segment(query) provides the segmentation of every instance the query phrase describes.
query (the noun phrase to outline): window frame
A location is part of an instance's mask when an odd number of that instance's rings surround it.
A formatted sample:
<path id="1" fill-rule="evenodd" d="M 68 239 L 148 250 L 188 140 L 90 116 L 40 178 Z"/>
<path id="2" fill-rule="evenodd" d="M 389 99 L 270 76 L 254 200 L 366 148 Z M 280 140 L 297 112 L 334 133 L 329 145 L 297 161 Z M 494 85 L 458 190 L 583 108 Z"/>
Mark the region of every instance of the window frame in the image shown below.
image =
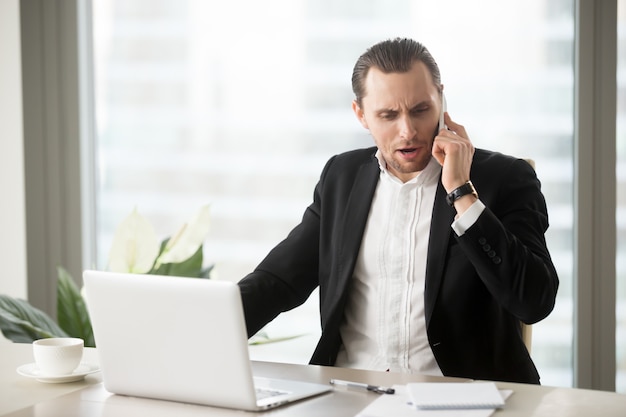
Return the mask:
<path id="1" fill-rule="evenodd" d="M 575 95 L 574 108 L 575 116 L 574 191 L 575 195 L 574 296 L 574 387 L 614 391 L 616 383 L 616 254 L 616 162 L 617 20 L 617 1 L 577 0 L 575 12 Z"/>

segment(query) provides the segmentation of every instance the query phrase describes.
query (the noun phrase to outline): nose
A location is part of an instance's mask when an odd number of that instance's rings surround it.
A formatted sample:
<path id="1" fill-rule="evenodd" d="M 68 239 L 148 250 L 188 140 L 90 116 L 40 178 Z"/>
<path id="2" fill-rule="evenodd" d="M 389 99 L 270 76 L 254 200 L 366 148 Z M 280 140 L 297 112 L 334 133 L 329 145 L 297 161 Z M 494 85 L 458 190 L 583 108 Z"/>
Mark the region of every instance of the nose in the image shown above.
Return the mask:
<path id="1" fill-rule="evenodd" d="M 413 124 L 413 121 L 409 115 L 404 115 L 398 119 L 399 121 L 399 130 L 401 138 L 407 140 L 413 139 L 416 134 L 416 130 Z"/>

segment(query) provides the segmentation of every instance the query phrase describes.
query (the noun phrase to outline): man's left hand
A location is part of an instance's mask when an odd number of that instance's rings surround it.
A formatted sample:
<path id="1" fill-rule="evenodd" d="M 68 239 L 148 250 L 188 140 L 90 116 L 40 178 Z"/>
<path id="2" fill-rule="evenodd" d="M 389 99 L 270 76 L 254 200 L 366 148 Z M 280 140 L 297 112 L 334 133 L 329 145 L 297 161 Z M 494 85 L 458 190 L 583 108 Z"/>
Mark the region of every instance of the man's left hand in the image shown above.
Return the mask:
<path id="1" fill-rule="evenodd" d="M 474 147 L 469 139 L 465 129 L 461 124 L 454 123 L 447 112 L 444 115 L 445 124 L 449 129 L 441 129 L 434 140 L 432 154 L 442 167 L 442 184 L 448 193 L 452 191 L 470 180 L 470 170 L 474 153 Z"/>
<path id="2" fill-rule="evenodd" d="M 470 180 L 470 170 L 475 149 L 468 136 L 464 127 L 452 121 L 447 111 L 444 115 L 444 120 L 448 129 L 441 129 L 434 140 L 432 152 L 433 157 L 439 162 L 442 167 L 442 184 L 448 194 Z M 466 195 L 455 201 L 454 206 L 459 216 L 466 210 L 476 201 L 475 195 Z"/>

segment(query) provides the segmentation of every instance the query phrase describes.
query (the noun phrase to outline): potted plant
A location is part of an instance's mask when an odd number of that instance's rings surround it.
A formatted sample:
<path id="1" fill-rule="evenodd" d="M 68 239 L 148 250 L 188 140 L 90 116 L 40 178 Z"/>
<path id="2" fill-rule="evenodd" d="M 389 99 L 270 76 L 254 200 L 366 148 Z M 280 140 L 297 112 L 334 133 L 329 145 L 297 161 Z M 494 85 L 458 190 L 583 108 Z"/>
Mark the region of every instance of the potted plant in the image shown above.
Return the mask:
<path id="1" fill-rule="evenodd" d="M 203 242 L 209 230 L 210 218 L 209 205 L 202 207 L 192 219 L 186 224 L 171 238 L 167 238 L 160 243 L 151 224 L 135 210 L 118 226 L 110 251 L 108 269 L 112 271 L 204 278 L 210 278 L 213 266 L 203 267 Z M 24 342 L 29 343 L 40 338 L 57 337 L 78 337 L 84 340 L 85 346 L 94 347 L 95 343 L 85 300 L 74 280 L 64 268 L 57 267 L 57 321 L 24 300 L 0 294 L 0 329 L 6 338 L 16 342 Z"/>

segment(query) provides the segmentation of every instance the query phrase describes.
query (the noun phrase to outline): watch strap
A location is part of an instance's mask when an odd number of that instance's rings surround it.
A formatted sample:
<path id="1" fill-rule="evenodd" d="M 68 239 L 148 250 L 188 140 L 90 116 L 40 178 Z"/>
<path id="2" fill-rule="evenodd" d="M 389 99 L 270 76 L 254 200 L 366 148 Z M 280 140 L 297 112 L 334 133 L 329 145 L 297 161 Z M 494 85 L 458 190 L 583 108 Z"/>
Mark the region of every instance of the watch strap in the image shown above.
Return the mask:
<path id="1" fill-rule="evenodd" d="M 456 201 L 462 197 L 469 194 L 473 194 L 478 199 L 478 195 L 471 181 L 467 181 L 466 183 L 455 189 L 446 195 L 446 201 L 450 206 L 454 206 L 455 201 Z"/>

